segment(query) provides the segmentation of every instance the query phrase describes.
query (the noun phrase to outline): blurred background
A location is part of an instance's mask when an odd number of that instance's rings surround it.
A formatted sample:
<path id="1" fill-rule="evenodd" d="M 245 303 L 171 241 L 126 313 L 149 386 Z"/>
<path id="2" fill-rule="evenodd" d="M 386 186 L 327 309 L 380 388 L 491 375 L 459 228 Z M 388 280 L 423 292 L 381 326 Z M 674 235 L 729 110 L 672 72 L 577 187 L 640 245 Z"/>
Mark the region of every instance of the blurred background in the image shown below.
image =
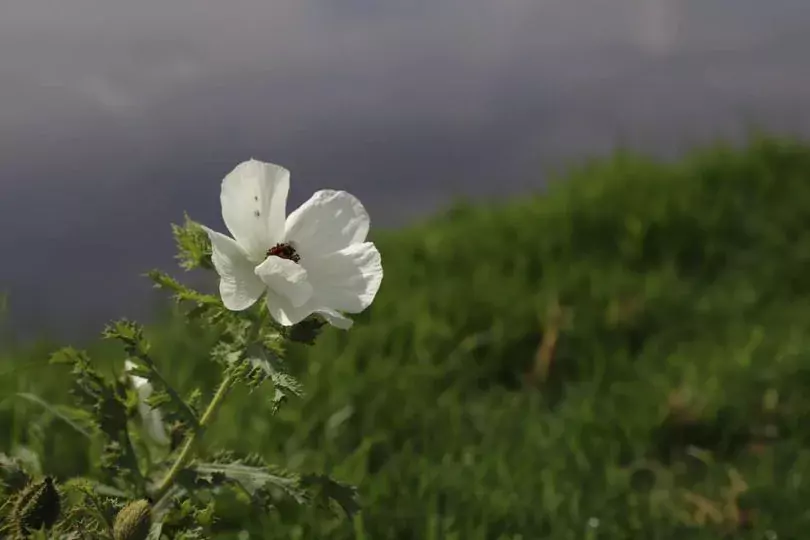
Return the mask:
<path id="1" fill-rule="evenodd" d="M 137 275 L 153 267 L 171 268 L 174 250 L 168 223 L 181 221 L 184 210 L 197 220 L 220 229 L 218 194 L 220 179 L 238 162 L 251 157 L 283 164 L 292 170 L 291 207 L 322 187 L 350 190 L 365 202 L 377 227 L 396 227 L 431 212 L 458 197 L 480 198 L 523 194 L 541 189 L 548 173 L 581 158 L 605 154 L 622 145 L 668 158 L 711 139 L 740 140 L 751 126 L 800 135 L 810 129 L 810 4 L 805 0 L 279 0 L 214 1 L 3 0 L 0 9 L 0 287 L 10 294 L 11 323 L 20 334 L 92 335 L 103 321 L 119 316 L 144 317 L 153 308 L 149 282 Z"/>

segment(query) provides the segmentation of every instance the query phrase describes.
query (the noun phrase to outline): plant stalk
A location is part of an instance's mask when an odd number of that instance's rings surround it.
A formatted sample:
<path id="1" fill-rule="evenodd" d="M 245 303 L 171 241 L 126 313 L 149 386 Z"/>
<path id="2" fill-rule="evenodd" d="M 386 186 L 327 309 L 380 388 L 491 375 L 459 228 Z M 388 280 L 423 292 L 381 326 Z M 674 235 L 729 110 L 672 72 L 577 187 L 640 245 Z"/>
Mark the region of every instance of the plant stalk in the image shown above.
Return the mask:
<path id="1" fill-rule="evenodd" d="M 164 478 L 154 494 L 154 500 L 158 501 L 166 494 L 174 482 L 177 476 L 184 467 L 193 459 L 197 444 L 204 434 L 205 430 L 209 427 L 212 422 L 217 411 L 223 402 L 234 381 L 230 375 L 226 375 L 204 413 L 196 429 L 190 435 L 186 441 L 178 457 Z"/>

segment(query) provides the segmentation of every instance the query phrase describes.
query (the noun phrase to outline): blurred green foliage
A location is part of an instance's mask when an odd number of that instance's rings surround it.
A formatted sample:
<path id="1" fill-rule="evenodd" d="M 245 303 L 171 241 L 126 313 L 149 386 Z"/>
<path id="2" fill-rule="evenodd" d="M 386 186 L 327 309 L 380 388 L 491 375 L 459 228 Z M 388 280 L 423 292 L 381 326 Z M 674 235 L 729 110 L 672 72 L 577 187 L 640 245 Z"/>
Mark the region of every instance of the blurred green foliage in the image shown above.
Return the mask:
<path id="1" fill-rule="evenodd" d="M 553 183 L 546 193 L 495 207 L 460 205 L 424 224 L 374 237 L 383 255 L 386 276 L 376 302 L 349 333 L 327 329 L 314 346 L 299 345 L 290 355 L 307 393 L 271 417 L 267 398 L 236 392 L 207 440 L 240 450 L 257 451 L 280 464 L 305 472 L 326 473 L 359 487 L 364 511 L 352 522 L 296 508 L 286 509 L 250 537 L 298 539 L 582 539 L 801 538 L 810 528 L 810 290 L 810 148 L 791 141 L 757 137 L 743 150 L 717 146 L 670 165 L 627 154 L 585 166 Z M 0 451 L 21 454 L 28 449 L 41 453 L 42 469 L 58 477 L 82 473 L 92 466 L 83 437 L 52 412 L 14 396 L 16 392 L 37 393 L 58 404 L 66 399 L 65 373 L 45 363 L 56 344 L 35 343 L 0 352 Z M 183 390 L 199 385 L 209 393 L 216 381 L 205 330 L 169 316 L 151 327 L 155 356 L 165 374 Z M 120 351 L 106 342 L 90 347 L 95 359 L 109 372 L 122 370 Z"/>

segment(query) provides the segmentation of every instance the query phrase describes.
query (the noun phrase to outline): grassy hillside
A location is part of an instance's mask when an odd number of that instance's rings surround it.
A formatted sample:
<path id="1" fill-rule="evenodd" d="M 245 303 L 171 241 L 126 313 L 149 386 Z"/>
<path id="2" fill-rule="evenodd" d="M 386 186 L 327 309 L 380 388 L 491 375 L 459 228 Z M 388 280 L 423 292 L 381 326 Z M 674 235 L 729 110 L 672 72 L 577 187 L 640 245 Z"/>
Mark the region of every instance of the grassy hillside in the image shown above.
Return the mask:
<path id="1" fill-rule="evenodd" d="M 360 487 L 364 511 L 355 522 L 289 513 L 266 523 L 264 538 L 524 540 L 659 538 L 801 538 L 809 528 L 810 414 L 810 149 L 792 142 L 759 139 L 743 150 L 714 148 L 667 165 L 628 155 L 589 165 L 554 184 L 546 194 L 494 208 L 460 206 L 424 224 L 377 238 L 387 274 L 376 302 L 349 333 L 328 330 L 314 347 L 295 349 L 293 357 L 309 395 L 272 419 L 261 396 L 234 395 L 210 438 L 244 449 L 256 450 L 298 469 L 330 473 Z M 18 398 L 0 404 L 1 452 L 22 444 L 43 454 L 43 469 L 58 475 L 76 474 L 89 466 L 83 440 L 68 427 Z M 172 379 L 185 388 L 202 379 L 210 390 L 205 332 L 168 319 L 151 329 L 156 348 Z M 18 391 L 43 393 L 53 400 L 64 399 L 64 373 L 44 366 L 49 343 L 0 353 L 0 397 Z M 116 347 L 97 345 L 95 359 L 120 370 Z"/>

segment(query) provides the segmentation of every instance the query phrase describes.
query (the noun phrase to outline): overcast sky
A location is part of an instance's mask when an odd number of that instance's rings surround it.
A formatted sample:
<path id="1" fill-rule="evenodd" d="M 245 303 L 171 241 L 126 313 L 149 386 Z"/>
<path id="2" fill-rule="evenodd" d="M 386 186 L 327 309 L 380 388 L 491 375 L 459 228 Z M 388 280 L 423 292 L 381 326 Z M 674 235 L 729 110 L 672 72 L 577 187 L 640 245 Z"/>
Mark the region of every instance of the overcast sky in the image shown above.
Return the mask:
<path id="1" fill-rule="evenodd" d="M 457 196 L 517 195 L 542 187 L 544 172 L 584 156 L 603 154 L 619 144 L 667 156 L 714 137 L 739 138 L 749 122 L 782 132 L 810 132 L 810 2 L 806 0 L 23 0 L 1 0 L 0 11 L 0 288 L 11 292 L 12 318 L 18 327 L 72 331 L 89 322 L 99 324 L 108 317 L 148 313 L 148 283 L 137 274 L 154 266 L 171 268 L 172 243 L 167 225 L 189 211 L 195 218 L 221 229 L 217 196 L 221 177 L 240 161 L 252 157 L 285 165 L 292 170 L 291 206 L 323 187 L 351 190 L 368 205 L 374 225 L 395 226 L 434 210 Z"/>

